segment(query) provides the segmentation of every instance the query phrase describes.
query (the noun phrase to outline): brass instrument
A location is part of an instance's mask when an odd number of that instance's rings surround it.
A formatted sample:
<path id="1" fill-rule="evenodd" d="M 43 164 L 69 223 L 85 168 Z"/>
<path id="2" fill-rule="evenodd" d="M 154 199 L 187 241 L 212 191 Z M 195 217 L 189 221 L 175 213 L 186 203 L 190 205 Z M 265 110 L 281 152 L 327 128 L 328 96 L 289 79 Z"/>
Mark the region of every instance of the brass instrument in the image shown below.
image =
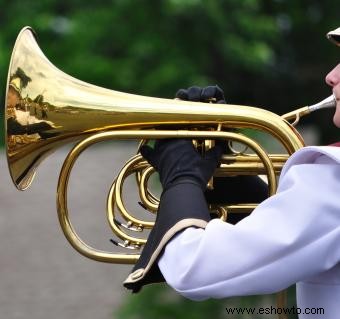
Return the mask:
<path id="1" fill-rule="evenodd" d="M 44 158 L 60 146 L 73 141 L 81 140 L 69 153 L 61 170 L 57 192 L 57 206 L 60 225 L 68 241 L 80 254 L 97 261 L 128 264 L 135 263 L 139 257 L 138 253 L 130 253 L 126 254 L 101 251 L 91 247 L 81 240 L 70 223 L 67 205 L 67 191 L 69 176 L 76 159 L 86 148 L 100 141 L 115 139 L 134 139 L 141 140 L 167 138 L 187 138 L 203 140 L 223 139 L 240 143 L 252 150 L 252 154 L 240 152 L 224 156 L 221 167 L 216 171 L 216 177 L 235 174 L 264 174 L 268 176 L 269 196 L 276 192 L 276 178 L 289 155 L 304 146 L 304 141 L 294 126 L 298 122 L 299 118 L 316 109 L 335 106 L 335 101 L 333 96 L 311 107 L 305 107 L 281 116 L 260 108 L 236 105 L 209 104 L 148 97 L 124 93 L 99 87 L 83 82 L 64 73 L 58 69 L 47 59 L 38 46 L 34 32 L 30 27 L 25 27 L 18 36 L 13 51 L 8 74 L 5 117 L 7 158 L 10 174 L 15 185 L 20 191 L 30 187 L 38 166 Z M 144 207 L 153 213 L 157 210 L 158 200 L 148 189 L 148 180 L 154 169 L 138 154 L 128 161 L 115 180 L 109 192 L 107 203 L 107 215 L 109 223 L 114 233 L 123 242 L 113 241 L 118 245 L 128 249 L 138 251 L 145 243 L 147 239 L 131 235 L 152 228 L 154 222 L 147 222 L 135 217 L 125 208 L 122 198 L 122 184 L 127 176 L 135 173 L 140 192 L 141 201 Z M 280 143 L 286 154 L 270 154 L 253 139 L 234 130 L 245 128 L 264 132 Z M 214 207 L 225 220 L 229 211 L 248 211 L 254 208 L 256 204 Z M 295 119 L 293 125 L 287 121 Z"/>

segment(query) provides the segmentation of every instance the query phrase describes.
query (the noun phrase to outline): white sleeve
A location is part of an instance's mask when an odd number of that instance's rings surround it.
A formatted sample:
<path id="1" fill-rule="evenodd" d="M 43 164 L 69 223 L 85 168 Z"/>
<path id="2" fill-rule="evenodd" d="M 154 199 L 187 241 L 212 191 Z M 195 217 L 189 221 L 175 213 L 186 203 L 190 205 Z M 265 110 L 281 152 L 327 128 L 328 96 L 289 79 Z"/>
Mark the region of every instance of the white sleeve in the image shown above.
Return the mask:
<path id="1" fill-rule="evenodd" d="M 293 165 L 280 180 L 278 193 L 260 204 L 251 215 L 234 226 L 219 220 L 211 220 L 205 229 L 187 228 L 168 243 L 159 262 L 160 269 L 169 285 L 186 297 L 197 300 L 254 294 L 272 293 L 284 289 L 290 285 L 331 268 L 339 262 L 340 250 L 340 194 L 340 178 L 339 163 L 327 163 Z"/>

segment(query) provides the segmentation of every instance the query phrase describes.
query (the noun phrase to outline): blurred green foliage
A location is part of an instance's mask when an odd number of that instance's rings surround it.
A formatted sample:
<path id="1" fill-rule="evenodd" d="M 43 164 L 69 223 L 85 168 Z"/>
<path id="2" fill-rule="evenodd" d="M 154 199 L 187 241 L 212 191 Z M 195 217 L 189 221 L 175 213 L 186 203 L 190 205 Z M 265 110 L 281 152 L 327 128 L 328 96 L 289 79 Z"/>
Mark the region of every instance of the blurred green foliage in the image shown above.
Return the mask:
<path id="1" fill-rule="evenodd" d="M 278 317 L 275 311 L 279 312 L 276 303 L 275 295 L 267 295 L 229 298 L 224 300 L 211 299 L 203 301 L 192 301 L 177 294 L 169 288 L 162 284 L 143 287 L 142 291 L 134 295 L 130 295 L 119 309 L 114 312 L 113 318 L 126 319 L 172 319 L 176 318 L 195 319 L 204 319 L 208 318 L 221 319 L 229 318 L 238 319 L 251 319 L 255 316 L 245 312 L 254 310 L 254 314 L 260 311 L 260 308 L 267 308 L 267 315 L 262 315 L 261 318 L 273 319 Z M 287 315 L 287 319 L 297 319 L 298 317 L 294 312 L 292 308 L 295 304 L 295 292 L 293 287 L 288 289 L 287 307 L 287 311 L 291 311 L 291 315 Z M 228 310 L 236 312 L 232 315 L 228 314 Z M 243 309 L 243 314 L 236 314 L 237 309 L 240 313 Z"/>
<path id="2" fill-rule="evenodd" d="M 307 103 L 317 102 L 330 94 L 330 89 L 324 84 L 324 76 L 338 61 L 339 49 L 325 40 L 325 33 L 339 26 L 339 4 L 333 0 L 205 0 L 113 0 L 109 1 L 53 0 L 14 0 L 10 1 L 0 0 L 0 99 L 4 102 L 7 71 L 11 52 L 16 36 L 23 26 L 30 25 L 35 29 L 40 47 L 53 64 L 72 76 L 94 84 L 116 90 L 144 95 L 172 98 L 177 90 L 188 86 L 217 84 L 223 87 L 228 103 L 259 106 L 281 114 Z M 201 318 L 211 317 L 225 318 L 221 303 L 216 301 L 197 304 L 183 299 L 168 299 L 167 292 L 158 288 L 148 288 L 141 294 L 132 298 L 121 310 L 119 318 Z M 322 143 L 329 143 L 337 139 L 335 130 L 331 124 L 332 114 L 326 111 L 303 119 L 305 123 L 317 123 L 322 129 Z M 162 316 L 154 315 L 155 310 L 162 312 Z M 148 298 L 152 300 L 152 307 L 147 304 Z M 3 136 L 3 119 L 0 130 Z"/>
<path id="3" fill-rule="evenodd" d="M 171 98 L 179 88 L 197 85 L 219 84 L 224 90 L 229 103 L 259 106 L 281 114 L 298 106 L 316 102 L 331 93 L 324 83 L 324 76 L 337 62 L 338 50 L 324 39 L 326 32 L 338 26 L 338 3 L 333 0 L 316 1 L 289 0 L 208 0 L 139 0 L 84 1 L 76 0 L 45 0 L 41 1 L 21 0 L 6 1 L 0 0 L 0 72 L 1 100 L 4 101 L 5 82 L 10 55 L 16 36 L 23 26 L 30 25 L 36 30 L 41 48 L 53 64 L 67 73 L 87 82 L 112 89 L 146 95 Z M 327 143 L 336 132 L 329 125 L 331 115 L 327 112 L 310 119 L 324 122 L 323 141 Z"/>
<path id="4" fill-rule="evenodd" d="M 222 319 L 224 312 L 223 304 L 217 300 L 213 300 L 206 302 L 194 302 L 179 296 L 173 293 L 167 288 L 163 286 L 151 286 L 143 289 L 143 291 L 137 295 L 130 296 L 119 310 L 114 313 L 114 318 L 127 319 L 171 319 L 175 318 L 198 319 L 206 319 L 207 317 L 217 319 Z"/>

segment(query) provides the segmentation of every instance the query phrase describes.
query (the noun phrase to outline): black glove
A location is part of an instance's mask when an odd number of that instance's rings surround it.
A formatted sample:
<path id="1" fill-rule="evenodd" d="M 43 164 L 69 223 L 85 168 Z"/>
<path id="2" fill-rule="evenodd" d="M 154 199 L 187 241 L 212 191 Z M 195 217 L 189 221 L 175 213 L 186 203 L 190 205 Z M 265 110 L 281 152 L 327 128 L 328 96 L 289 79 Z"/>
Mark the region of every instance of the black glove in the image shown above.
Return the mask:
<path id="1" fill-rule="evenodd" d="M 240 175 L 242 176 L 222 177 L 214 177 L 214 188 L 205 192 L 206 199 L 209 204 L 218 204 L 216 205 L 243 203 L 259 203 L 268 197 L 268 187 L 266 183 L 257 176 L 252 176 Z M 226 103 L 223 90 L 216 85 L 214 86 L 208 86 L 203 88 L 196 86 L 189 87 L 188 89 L 181 89 L 177 91 L 175 97 L 182 100 L 200 102 L 212 102 L 222 104 Z M 228 216 L 228 222 L 234 224 L 248 215 L 245 214 L 234 214 L 230 213 Z M 226 153 L 230 152 L 226 146 Z"/>
<path id="2" fill-rule="evenodd" d="M 167 139 L 165 140 L 157 140 L 154 149 L 147 145 L 142 146 L 140 151 L 144 158 L 159 172 L 161 183 L 164 189 L 177 178 L 191 178 L 197 182 L 204 191 L 206 185 L 219 163 L 222 154 L 226 149 L 226 141 L 217 140 L 214 147 L 207 151 L 203 157 L 196 151 L 191 141 L 182 139 Z M 180 89 L 176 94 L 176 98 L 183 100 L 207 102 L 213 101 L 216 103 L 225 103 L 224 94 L 221 88 L 216 85 L 203 88 L 197 86 L 193 86 L 187 89 Z"/>
<path id="3" fill-rule="evenodd" d="M 224 93 L 222 89 L 216 85 L 214 86 L 208 86 L 203 88 L 196 86 L 189 87 L 188 89 L 182 89 L 178 90 L 175 97 L 180 99 L 182 100 L 200 102 L 212 102 L 222 104 L 226 104 L 225 98 L 224 97 Z"/>
<path id="4" fill-rule="evenodd" d="M 225 148 L 225 142 L 217 139 L 215 146 L 209 150 L 205 152 L 204 156 L 200 155 L 195 148 L 191 140 L 187 139 L 162 139 L 160 140 L 156 140 L 154 149 L 147 145 L 143 145 L 140 150 L 143 157 L 158 171 L 163 189 L 164 191 L 168 188 L 178 179 L 189 179 L 198 184 L 202 190 L 205 190 L 207 183 L 213 174 L 218 165 L 219 165 L 220 159 Z"/>
<path id="5" fill-rule="evenodd" d="M 158 261 L 167 243 L 179 232 L 189 227 L 204 228 L 210 220 L 210 213 L 202 189 L 197 183 L 190 180 L 185 180 L 177 179 L 172 186 L 162 193 L 155 223 L 149 235 L 140 257 L 129 275 L 124 282 L 124 286 L 129 289 L 134 293 L 139 292 L 142 287 L 147 284 L 165 282 L 164 278 L 159 269 L 158 265 Z"/>
<path id="6" fill-rule="evenodd" d="M 158 171 L 163 188 L 155 224 L 149 236 L 146 244 L 138 261 L 134 267 L 132 272 L 124 282 L 124 286 L 134 292 L 138 292 L 144 285 L 164 281 L 164 279 L 158 267 L 158 259 L 163 249 L 167 243 L 175 234 L 184 229 L 190 227 L 197 227 L 204 228 L 207 223 L 210 219 L 210 213 L 204 195 L 204 191 L 208 181 L 213 174 L 219 163 L 220 158 L 223 152 L 224 145 L 224 141 L 218 141 L 215 146 L 205 153 L 204 157 L 199 154 L 194 147 L 191 140 L 185 139 L 164 139 L 162 140 L 157 140 L 154 149 L 147 145 L 141 146 L 141 153 L 149 162 Z"/>

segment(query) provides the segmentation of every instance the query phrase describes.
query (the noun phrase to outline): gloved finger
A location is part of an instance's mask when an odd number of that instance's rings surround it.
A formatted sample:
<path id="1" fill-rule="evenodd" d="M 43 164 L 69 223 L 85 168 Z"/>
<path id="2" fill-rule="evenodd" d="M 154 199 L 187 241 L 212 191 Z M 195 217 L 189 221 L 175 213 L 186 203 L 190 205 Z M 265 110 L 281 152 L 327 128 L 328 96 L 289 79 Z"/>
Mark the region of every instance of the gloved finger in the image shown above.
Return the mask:
<path id="1" fill-rule="evenodd" d="M 216 147 L 220 148 L 223 153 L 227 150 L 228 142 L 224 139 L 216 139 L 215 142 L 215 147 Z"/>
<path id="2" fill-rule="evenodd" d="M 218 101 L 223 100 L 225 100 L 224 93 L 222 89 L 217 85 L 215 86 L 216 88 L 215 96 Z"/>
<path id="3" fill-rule="evenodd" d="M 162 153 L 165 149 L 171 148 L 175 147 L 175 146 L 177 139 L 173 138 L 168 138 L 164 139 L 160 139 L 156 140 L 154 148 L 154 152 L 155 152 L 158 154 Z"/>
<path id="4" fill-rule="evenodd" d="M 179 138 L 171 138 L 167 139 L 163 139 L 157 140 L 155 146 L 154 150 L 157 154 L 161 154 L 165 149 L 167 153 L 168 154 L 174 152 L 178 154 L 178 152 L 182 152 L 190 150 L 195 150 L 191 139 Z"/>
<path id="5" fill-rule="evenodd" d="M 201 94 L 201 100 L 204 101 L 208 101 L 212 99 L 218 100 L 216 99 L 220 97 L 220 93 L 218 91 L 216 86 L 208 86 L 204 88 L 203 87 Z"/>
<path id="6" fill-rule="evenodd" d="M 155 154 L 155 150 L 151 147 L 148 145 L 142 145 L 140 148 L 140 152 L 143 157 L 156 169 L 157 169 L 157 162 Z"/>
<path id="7" fill-rule="evenodd" d="M 193 101 L 197 102 L 202 101 L 201 98 L 202 88 L 197 86 L 193 86 L 188 88 L 188 99 L 189 101 Z"/>
<path id="8" fill-rule="evenodd" d="M 207 159 L 215 159 L 219 162 L 221 158 L 221 157 L 226 150 L 227 143 L 223 140 L 217 140 L 214 147 L 213 147 L 207 151 L 206 150 L 205 157 Z"/>
<path id="9" fill-rule="evenodd" d="M 216 101 L 216 86 L 208 86 L 204 88 L 203 87 L 201 94 L 201 100 L 209 102 L 211 99 L 215 99 Z"/>
<path id="10" fill-rule="evenodd" d="M 175 96 L 175 98 L 177 98 L 183 100 L 188 100 L 188 90 L 184 89 L 179 89 L 181 90 L 178 90 Z"/>
<path id="11" fill-rule="evenodd" d="M 202 101 L 207 101 L 213 98 L 217 100 L 215 101 L 219 101 L 224 100 L 224 94 L 222 89 L 216 85 L 214 86 L 208 86 L 202 89 L 201 98 Z"/>

